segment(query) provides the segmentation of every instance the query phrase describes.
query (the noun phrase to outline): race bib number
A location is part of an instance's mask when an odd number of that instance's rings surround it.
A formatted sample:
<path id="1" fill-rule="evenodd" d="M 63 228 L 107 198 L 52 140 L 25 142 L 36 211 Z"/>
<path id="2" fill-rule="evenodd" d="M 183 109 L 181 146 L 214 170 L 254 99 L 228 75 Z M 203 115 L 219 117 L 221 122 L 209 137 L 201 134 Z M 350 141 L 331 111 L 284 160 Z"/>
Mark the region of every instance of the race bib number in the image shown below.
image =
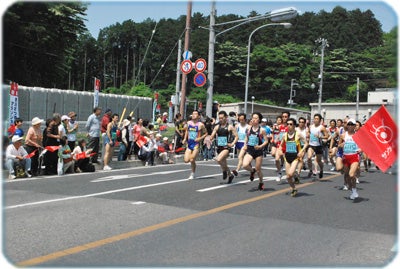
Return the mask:
<path id="1" fill-rule="evenodd" d="M 195 140 L 197 137 L 197 132 L 191 131 L 189 131 L 189 139 L 191 140 Z"/>
<path id="2" fill-rule="evenodd" d="M 296 142 L 290 141 L 289 140 L 286 144 L 286 152 L 289 153 L 297 153 Z"/>
<path id="3" fill-rule="evenodd" d="M 239 141 L 244 141 L 246 134 L 244 133 L 239 133 L 238 135 Z"/>
<path id="4" fill-rule="evenodd" d="M 259 144 L 259 140 L 258 136 L 254 135 L 250 135 L 249 137 L 248 144 L 250 146 L 255 146 Z"/>
<path id="5" fill-rule="evenodd" d="M 319 143 L 319 138 L 317 138 L 314 134 L 310 134 L 310 141 L 314 143 Z"/>
<path id="6" fill-rule="evenodd" d="M 351 141 L 347 142 L 345 142 L 343 149 L 343 153 L 346 154 L 353 154 L 357 153 L 357 146 L 355 142 Z"/>
<path id="7" fill-rule="evenodd" d="M 226 146 L 227 144 L 227 137 L 225 136 L 218 136 L 217 142 L 218 146 Z"/>

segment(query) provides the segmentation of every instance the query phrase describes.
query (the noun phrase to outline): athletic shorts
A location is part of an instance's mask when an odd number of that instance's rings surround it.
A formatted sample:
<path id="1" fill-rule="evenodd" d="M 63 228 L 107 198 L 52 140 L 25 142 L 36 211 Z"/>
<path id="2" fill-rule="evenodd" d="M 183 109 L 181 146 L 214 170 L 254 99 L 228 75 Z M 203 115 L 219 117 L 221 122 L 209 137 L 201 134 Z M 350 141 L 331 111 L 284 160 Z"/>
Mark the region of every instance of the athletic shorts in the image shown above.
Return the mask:
<path id="1" fill-rule="evenodd" d="M 223 146 L 221 147 L 217 147 L 217 154 L 221 153 L 223 150 L 229 150 L 229 147 L 227 146 Z"/>
<path id="2" fill-rule="evenodd" d="M 239 151 L 242 147 L 243 149 L 244 143 L 245 142 L 237 142 L 236 145 L 236 147 Z"/>
<path id="3" fill-rule="evenodd" d="M 343 158 L 343 148 L 341 147 L 342 148 L 338 148 L 336 155 L 336 157 Z"/>
<path id="4" fill-rule="evenodd" d="M 286 162 L 290 164 L 295 160 L 298 159 L 297 153 L 286 153 L 284 156 Z"/>
<path id="5" fill-rule="evenodd" d="M 188 148 L 191 150 L 198 149 L 199 147 L 199 142 L 197 142 L 194 140 L 188 140 Z"/>
<path id="6" fill-rule="evenodd" d="M 319 154 L 317 155 L 323 154 L 323 146 L 308 146 L 310 147 L 314 150 L 315 154 Z"/>
<path id="7" fill-rule="evenodd" d="M 260 156 L 263 156 L 263 149 L 257 150 L 253 147 L 255 146 L 247 146 L 247 153 L 251 155 L 253 158 L 254 159 L 255 159 Z"/>
<path id="8" fill-rule="evenodd" d="M 354 154 L 346 155 L 343 155 L 343 165 L 346 166 L 350 167 L 352 163 L 359 162 L 360 160 L 360 158 L 358 153 Z"/>

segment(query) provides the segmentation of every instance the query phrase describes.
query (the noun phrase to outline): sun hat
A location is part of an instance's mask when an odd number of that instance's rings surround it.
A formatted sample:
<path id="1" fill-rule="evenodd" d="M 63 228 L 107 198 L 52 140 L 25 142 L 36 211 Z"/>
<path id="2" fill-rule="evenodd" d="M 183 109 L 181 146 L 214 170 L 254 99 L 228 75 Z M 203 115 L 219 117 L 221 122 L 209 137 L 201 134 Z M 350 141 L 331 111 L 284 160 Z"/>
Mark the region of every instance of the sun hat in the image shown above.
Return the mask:
<path id="1" fill-rule="evenodd" d="M 31 122 L 32 122 L 32 125 L 35 125 L 40 124 L 44 122 L 44 120 L 37 117 L 34 117 Z"/>
<path id="2" fill-rule="evenodd" d="M 14 135 L 12 138 L 12 143 L 14 143 L 23 139 L 23 138 L 17 135 Z"/>

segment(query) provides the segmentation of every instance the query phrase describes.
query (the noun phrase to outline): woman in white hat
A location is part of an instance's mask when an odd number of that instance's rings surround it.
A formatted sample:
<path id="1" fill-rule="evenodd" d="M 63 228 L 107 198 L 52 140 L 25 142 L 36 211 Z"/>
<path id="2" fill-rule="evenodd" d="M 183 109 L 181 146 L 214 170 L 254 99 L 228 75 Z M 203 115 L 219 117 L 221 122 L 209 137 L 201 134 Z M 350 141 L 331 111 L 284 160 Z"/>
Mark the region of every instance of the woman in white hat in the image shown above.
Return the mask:
<path id="1" fill-rule="evenodd" d="M 36 152 L 31 158 L 31 171 L 33 176 L 37 176 L 39 168 L 38 170 L 39 161 L 38 163 L 39 156 L 39 152 L 42 148 L 42 141 L 43 137 L 41 128 L 41 124 L 45 121 L 37 117 L 35 117 L 31 120 L 32 125 L 28 130 L 25 140 L 25 147 L 28 154 L 32 153 L 32 152 L 36 151 Z"/>

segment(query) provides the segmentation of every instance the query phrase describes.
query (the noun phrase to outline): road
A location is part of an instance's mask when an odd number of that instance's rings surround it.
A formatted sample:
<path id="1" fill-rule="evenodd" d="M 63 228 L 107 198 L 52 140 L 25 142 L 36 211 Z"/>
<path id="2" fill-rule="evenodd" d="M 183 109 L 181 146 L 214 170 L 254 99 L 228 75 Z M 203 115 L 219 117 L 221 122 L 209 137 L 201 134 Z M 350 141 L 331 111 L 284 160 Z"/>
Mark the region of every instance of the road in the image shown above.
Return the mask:
<path id="1" fill-rule="evenodd" d="M 341 190 L 344 178 L 338 173 L 326 172 L 323 179 L 314 181 L 303 172 L 297 197 L 292 198 L 289 193 L 289 185 L 284 181 L 276 183 L 273 159 L 266 157 L 263 164 L 263 171 L 266 182 L 264 191 L 257 191 L 257 178 L 253 183 L 248 180 L 249 173 L 242 170 L 230 185 L 224 183 L 218 163 L 212 161 L 198 161 L 197 179 L 188 181 L 190 164 L 160 165 L 152 167 L 140 167 L 84 174 L 78 174 L 7 181 L 3 182 L 3 254 L 10 263 L 19 266 L 67 267 L 172 266 L 192 267 L 196 266 L 279 267 L 286 266 L 305 267 L 370 266 L 381 267 L 390 264 L 397 252 L 397 177 L 372 169 L 367 173 L 363 172 L 358 186 L 360 197 L 354 201 L 348 199 L 349 192 Z M 228 163 L 233 167 L 237 161 L 231 158 Z"/>

